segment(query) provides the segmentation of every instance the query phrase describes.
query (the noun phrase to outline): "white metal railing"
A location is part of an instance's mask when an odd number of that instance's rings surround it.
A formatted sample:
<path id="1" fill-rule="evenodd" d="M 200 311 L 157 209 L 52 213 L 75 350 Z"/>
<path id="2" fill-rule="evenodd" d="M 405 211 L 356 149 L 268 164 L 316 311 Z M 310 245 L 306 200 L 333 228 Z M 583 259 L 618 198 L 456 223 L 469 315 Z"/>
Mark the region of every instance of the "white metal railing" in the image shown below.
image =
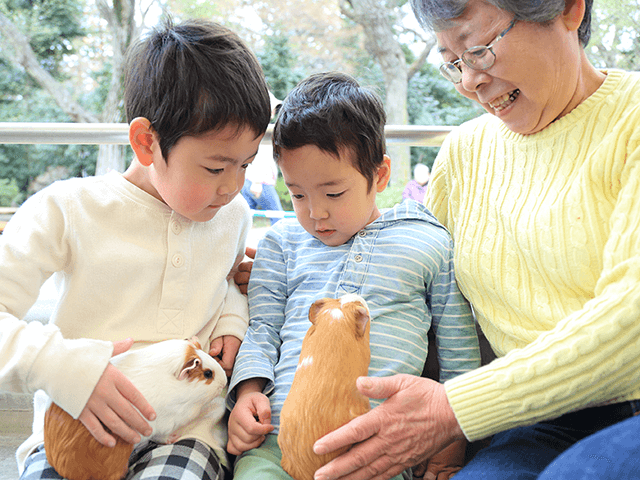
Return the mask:
<path id="1" fill-rule="evenodd" d="M 124 123 L 113 124 L 101 123 L 38 123 L 0 122 L 0 144 L 128 144 L 128 125 Z M 388 125 L 385 130 L 386 139 L 388 145 L 423 146 L 438 147 L 453 127 L 447 126 L 410 126 Z M 263 141 L 270 141 L 274 126 L 270 125 Z"/>
<path id="2" fill-rule="evenodd" d="M 106 144 L 129 144 L 127 123 L 68 123 L 0 122 L 0 144 L 91 144 L 95 145 Z M 439 147 L 446 136 L 454 127 L 446 126 L 387 125 L 385 131 L 387 145 Z M 294 216 L 294 212 L 268 211 L 251 210 L 254 217 L 262 217 L 273 218 Z M 267 143 L 271 140 L 273 125 L 269 125 L 263 141 Z"/>

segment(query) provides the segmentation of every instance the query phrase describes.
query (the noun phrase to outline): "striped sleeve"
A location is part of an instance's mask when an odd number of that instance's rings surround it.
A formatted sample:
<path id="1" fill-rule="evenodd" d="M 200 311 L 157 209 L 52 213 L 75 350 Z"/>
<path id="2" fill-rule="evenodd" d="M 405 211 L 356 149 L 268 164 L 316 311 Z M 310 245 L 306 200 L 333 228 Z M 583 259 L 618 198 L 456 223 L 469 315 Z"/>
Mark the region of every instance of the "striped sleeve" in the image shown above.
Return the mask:
<path id="1" fill-rule="evenodd" d="M 449 257 L 445 260 L 439 273 L 433 282 L 431 292 L 432 325 L 436 338 L 436 345 L 440 370 L 440 381 L 442 382 L 479 367 L 481 359 L 475 321 L 469 304 L 460 291 L 456 282 L 453 261 L 453 243 L 450 239 Z"/>
<path id="2" fill-rule="evenodd" d="M 255 378 L 264 378 L 268 381 L 263 393 L 268 394 L 274 389 L 275 377 L 274 368 L 279 358 L 281 345 L 280 332 L 285 322 L 286 290 L 286 274 L 282 248 L 272 235 L 267 235 L 259 244 L 255 261 L 253 265 L 248 291 L 250 310 L 250 324 L 237 356 L 229 387 L 228 404 L 231 409 L 237 400 L 235 388 L 243 381 Z"/>

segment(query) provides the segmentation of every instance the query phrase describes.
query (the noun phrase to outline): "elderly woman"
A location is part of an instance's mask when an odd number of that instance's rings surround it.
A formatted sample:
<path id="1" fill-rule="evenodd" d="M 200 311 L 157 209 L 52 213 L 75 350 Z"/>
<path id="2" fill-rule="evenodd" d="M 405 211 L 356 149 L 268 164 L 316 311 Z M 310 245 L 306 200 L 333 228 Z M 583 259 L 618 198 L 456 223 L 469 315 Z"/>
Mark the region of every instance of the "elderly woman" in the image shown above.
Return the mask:
<path id="1" fill-rule="evenodd" d="M 426 204 L 454 236 L 457 279 L 497 357 L 492 363 L 440 385 L 429 380 L 399 376 L 382 379 L 360 379 L 359 390 L 370 397 L 388 398 L 382 405 L 316 442 L 317 454 L 351 443 L 358 445 L 317 472 L 316 478 L 386 478 L 435 454 L 456 439 L 493 439 L 455 478 L 462 479 L 605 479 L 640 478 L 640 399 L 640 74 L 596 69 L 588 62 L 584 49 L 590 34 L 591 0 L 412 0 L 413 10 L 424 26 L 435 30 L 444 63 L 439 70 L 461 94 L 480 103 L 488 113 L 459 127 L 446 139 L 434 167 Z"/>

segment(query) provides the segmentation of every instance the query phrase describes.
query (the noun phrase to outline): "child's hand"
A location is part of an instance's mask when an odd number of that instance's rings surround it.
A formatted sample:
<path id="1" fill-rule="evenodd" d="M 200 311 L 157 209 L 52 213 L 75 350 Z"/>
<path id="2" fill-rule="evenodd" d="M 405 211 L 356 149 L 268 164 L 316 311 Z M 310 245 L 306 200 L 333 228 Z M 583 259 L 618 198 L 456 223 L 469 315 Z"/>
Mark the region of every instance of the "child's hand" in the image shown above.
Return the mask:
<path id="1" fill-rule="evenodd" d="M 237 271 L 234 276 L 234 280 L 236 284 L 242 293 L 246 295 L 252 267 L 253 262 L 251 261 L 239 263 Z M 246 256 L 252 259 L 255 259 L 256 252 L 256 248 L 247 247 L 245 252 Z"/>
<path id="2" fill-rule="evenodd" d="M 103 425 L 127 442 L 136 443 L 140 441 L 140 434 L 147 436 L 152 433 L 152 429 L 136 409 L 136 408 L 149 420 L 154 420 L 156 415 L 152 407 L 130 381 L 115 367 L 109 363 L 80 415 L 79 419 L 94 437 L 103 445 L 111 447 L 115 446 L 115 439 L 105 431 Z M 126 351 L 132 346 L 134 340 L 128 339 L 114 343 L 113 357 Z"/>
<path id="3" fill-rule="evenodd" d="M 233 455 L 238 455 L 246 451 L 259 446 L 263 443 L 267 434 L 271 432 L 275 428 L 271 424 L 271 413 L 269 400 L 263 393 L 257 392 L 251 392 L 240 396 L 229 417 L 227 451 Z"/>
<path id="4" fill-rule="evenodd" d="M 425 480 L 447 480 L 453 477 L 464 465 L 467 441 L 463 440 L 458 440 L 448 446 L 430 459 L 425 461 L 417 466 L 413 467 L 413 478 L 421 478 Z"/>
<path id="5" fill-rule="evenodd" d="M 230 378 L 236 358 L 241 342 L 241 340 L 231 335 L 226 335 L 215 339 L 211 343 L 209 351 L 209 355 L 216 359 L 225 371 L 226 375 Z"/>

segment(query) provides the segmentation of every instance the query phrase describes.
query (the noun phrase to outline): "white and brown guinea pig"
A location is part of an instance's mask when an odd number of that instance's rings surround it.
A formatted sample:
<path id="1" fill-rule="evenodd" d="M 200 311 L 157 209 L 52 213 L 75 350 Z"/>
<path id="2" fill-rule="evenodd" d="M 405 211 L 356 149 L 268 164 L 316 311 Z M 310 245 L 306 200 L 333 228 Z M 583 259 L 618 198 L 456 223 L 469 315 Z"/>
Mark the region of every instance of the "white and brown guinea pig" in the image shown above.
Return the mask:
<path id="1" fill-rule="evenodd" d="M 218 362 L 202 350 L 196 338 L 189 340 L 168 340 L 117 355 L 110 360 L 136 387 L 156 411 L 156 421 L 149 422 L 154 431 L 148 439 L 160 443 L 173 443 L 179 438 L 181 429 L 212 408 L 215 400 L 222 392 L 227 382 L 226 374 Z M 125 442 L 116 435 L 117 445 L 113 448 L 100 445 L 79 420 L 75 420 L 53 402 L 45 414 L 44 436 L 47 460 L 58 473 L 69 480 L 120 480 L 127 473 L 129 458 L 134 446 Z"/>
<path id="2" fill-rule="evenodd" d="M 347 423 L 354 418 L 370 410 L 369 400 L 357 391 L 356 378 L 367 375 L 370 361 L 370 346 L 369 342 L 370 314 L 365 300 L 358 295 L 348 294 L 337 300 L 327 298 L 316 301 L 309 310 L 309 319 L 312 323 L 302 343 L 300 358 L 292 385 L 281 412 L 278 442 L 282 452 L 282 468 L 296 480 L 312 480 L 315 471 L 346 450 L 347 448 L 326 455 L 318 456 L 313 451 L 313 445 L 317 439 Z"/>

